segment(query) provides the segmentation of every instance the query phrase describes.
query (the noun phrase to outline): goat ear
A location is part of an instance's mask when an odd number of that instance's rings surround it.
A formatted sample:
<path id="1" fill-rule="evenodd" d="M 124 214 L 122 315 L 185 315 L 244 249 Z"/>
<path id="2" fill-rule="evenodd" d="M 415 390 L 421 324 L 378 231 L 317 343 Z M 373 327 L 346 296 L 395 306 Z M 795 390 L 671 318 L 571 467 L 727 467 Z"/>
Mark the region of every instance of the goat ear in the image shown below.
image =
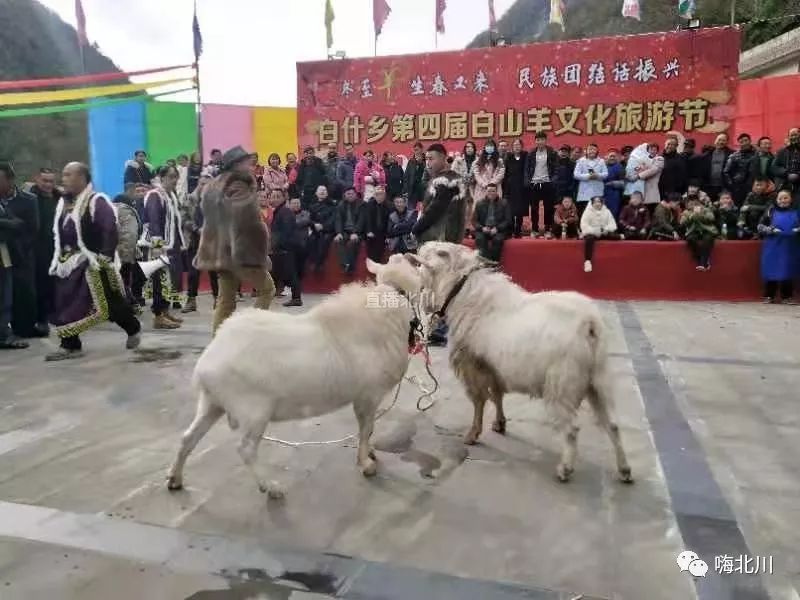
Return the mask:
<path id="1" fill-rule="evenodd" d="M 375 262 L 368 258 L 367 257 L 366 264 L 367 270 L 374 275 L 376 275 L 383 269 L 383 265 Z"/>

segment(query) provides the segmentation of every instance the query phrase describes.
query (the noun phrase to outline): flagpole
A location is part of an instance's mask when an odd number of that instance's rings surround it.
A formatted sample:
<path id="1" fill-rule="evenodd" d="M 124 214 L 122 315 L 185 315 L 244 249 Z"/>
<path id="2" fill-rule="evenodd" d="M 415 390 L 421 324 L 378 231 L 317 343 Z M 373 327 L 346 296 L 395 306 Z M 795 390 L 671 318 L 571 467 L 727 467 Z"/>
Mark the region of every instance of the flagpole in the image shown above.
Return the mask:
<path id="1" fill-rule="evenodd" d="M 200 77 L 199 56 L 194 65 L 196 84 L 196 110 L 198 122 L 198 151 L 200 152 L 201 160 L 201 164 L 204 160 L 203 145 L 203 121 L 202 114 L 201 91 Z"/>

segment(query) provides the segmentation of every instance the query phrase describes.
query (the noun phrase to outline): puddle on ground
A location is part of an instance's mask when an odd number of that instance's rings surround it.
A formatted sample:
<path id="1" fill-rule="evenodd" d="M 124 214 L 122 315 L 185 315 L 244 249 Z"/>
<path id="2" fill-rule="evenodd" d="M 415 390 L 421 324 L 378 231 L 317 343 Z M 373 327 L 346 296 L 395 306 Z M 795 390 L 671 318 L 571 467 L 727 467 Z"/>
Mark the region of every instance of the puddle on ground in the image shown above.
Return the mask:
<path id="1" fill-rule="evenodd" d="M 140 348 L 134 352 L 130 362 L 139 363 L 151 363 L 178 359 L 182 356 L 182 352 L 178 350 L 163 348 Z"/>
<path id="2" fill-rule="evenodd" d="M 336 576 L 331 574 L 318 572 L 286 571 L 276 578 L 270 577 L 268 573 L 261 569 L 249 568 L 239 570 L 235 573 L 224 571 L 220 574 L 229 584 L 229 589 L 219 590 L 201 590 L 187 597 L 186 600 L 250 600 L 255 598 L 271 600 L 288 600 L 294 591 L 301 591 L 319 594 L 333 595 L 337 593 Z"/>

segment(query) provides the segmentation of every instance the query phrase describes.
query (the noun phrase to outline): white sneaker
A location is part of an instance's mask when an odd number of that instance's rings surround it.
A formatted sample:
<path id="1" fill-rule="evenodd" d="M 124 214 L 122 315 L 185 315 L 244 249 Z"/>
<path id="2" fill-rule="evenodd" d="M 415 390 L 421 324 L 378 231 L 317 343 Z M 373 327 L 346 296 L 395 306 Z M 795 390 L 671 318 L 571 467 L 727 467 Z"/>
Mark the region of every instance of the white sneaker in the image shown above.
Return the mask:
<path id="1" fill-rule="evenodd" d="M 588 273 L 592 272 L 593 268 L 592 262 L 588 260 L 587 259 L 584 263 L 584 272 Z"/>

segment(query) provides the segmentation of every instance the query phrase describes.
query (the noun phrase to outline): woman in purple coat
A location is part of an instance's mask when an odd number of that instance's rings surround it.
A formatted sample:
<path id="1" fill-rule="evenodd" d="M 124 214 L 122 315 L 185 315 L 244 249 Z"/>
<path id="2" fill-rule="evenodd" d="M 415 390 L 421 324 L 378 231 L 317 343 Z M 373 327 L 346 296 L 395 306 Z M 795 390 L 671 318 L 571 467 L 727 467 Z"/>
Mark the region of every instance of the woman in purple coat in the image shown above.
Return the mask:
<path id="1" fill-rule="evenodd" d="M 88 167 L 80 163 L 70 163 L 63 170 L 62 181 L 65 192 L 57 206 L 54 224 L 55 250 L 49 272 L 54 278 L 54 311 L 51 321 L 61 341 L 59 350 L 46 356 L 46 360 L 55 361 L 83 357 L 80 334 L 99 323 L 108 320 L 120 326 L 127 334 L 126 348 L 135 349 L 140 343 L 140 325 L 131 306 L 124 298 L 124 287 L 115 264 L 118 236 L 116 214 L 110 201 L 105 195 L 94 192 Z"/>

